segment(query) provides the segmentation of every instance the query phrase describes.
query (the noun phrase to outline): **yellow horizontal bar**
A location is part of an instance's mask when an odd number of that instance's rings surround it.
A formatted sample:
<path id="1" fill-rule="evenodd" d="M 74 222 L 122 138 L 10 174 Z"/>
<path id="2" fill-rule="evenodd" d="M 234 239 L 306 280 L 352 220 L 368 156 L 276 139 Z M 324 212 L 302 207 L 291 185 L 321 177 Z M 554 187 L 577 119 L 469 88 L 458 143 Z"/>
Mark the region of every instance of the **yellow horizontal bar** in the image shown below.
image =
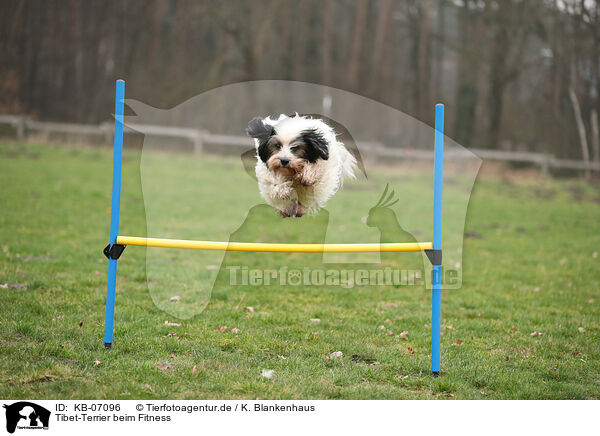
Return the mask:
<path id="1" fill-rule="evenodd" d="M 117 236 L 117 244 L 125 245 L 155 247 L 196 249 L 224 251 L 265 252 L 310 253 L 319 253 L 323 252 L 336 253 L 361 252 L 417 252 L 432 248 L 432 242 L 400 243 L 384 243 L 332 244 L 300 244 L 235 242 L 201 241 L 181 240 L 122 236 Z"/>

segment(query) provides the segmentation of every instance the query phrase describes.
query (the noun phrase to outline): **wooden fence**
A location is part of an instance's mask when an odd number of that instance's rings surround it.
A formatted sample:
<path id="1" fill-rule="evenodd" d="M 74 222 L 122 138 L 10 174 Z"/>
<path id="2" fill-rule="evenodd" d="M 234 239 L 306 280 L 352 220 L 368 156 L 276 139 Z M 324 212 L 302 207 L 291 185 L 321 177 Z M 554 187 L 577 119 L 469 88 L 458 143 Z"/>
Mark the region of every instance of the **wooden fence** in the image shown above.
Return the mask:
<path id="1" fill-rule="evenodd" d="M 17 140 L 26 140 L 30 133 L 35 132 L 48 140 L 49 135 L 55 133 L 59 134 L 98 137 L 101 142 L 112 144 L 113 122 L 105 122 L 98 125 L 92 125 L 35 121 L 24 116 L 14 115 L 0 115 L 0 124 L 13 126 Z M 252 148 L 253 144 L 250 137 L 216 134 L 202 130 L 189 128 L 141 124 L 127 124 L 126 132 L 137 132 L 149 136 L 176 138 L 189 141 L 195 154 L 203 152 L 206 144 L 244 149 Z M 585 162 L 580 160 L 558 159 L 550 154 L 526 152 L 477 149 L 469 149 L 483 160 L 526 163 L 538 166 L 544 175 L 548 175 L 551 169 L 565 169 L 581 171 L 593 171 L 600 172 L 600 162 Z M 386 159 L 394 158 L 417 159 L 433 160 L 433 152 L 424 150 L 395 148 L 388 147 L 378 142 L 360 141 L 360 153 L 366 157 Z M 455 159 L 468 158 L 471 154 L 458 150 L 449 150 L 444 154 L 446 158 Z"/>

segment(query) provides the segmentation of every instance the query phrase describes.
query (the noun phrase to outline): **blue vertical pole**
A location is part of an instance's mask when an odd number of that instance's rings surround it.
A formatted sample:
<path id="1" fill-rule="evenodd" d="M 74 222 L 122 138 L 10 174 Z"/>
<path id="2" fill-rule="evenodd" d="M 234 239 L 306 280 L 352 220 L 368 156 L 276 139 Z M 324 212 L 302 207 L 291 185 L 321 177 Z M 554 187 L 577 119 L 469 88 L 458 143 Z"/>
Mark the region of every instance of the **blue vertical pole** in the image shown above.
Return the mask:
<path id="1" fill-rule="evenodd" d="M 113 169 L 113 178 L 111 208 L 110 237 L 110 246 L 115 245 L 119 230 L 120 201 L 121 191 L 122 158 L 123 140 L 124 95 L 125 89 L 125 82 L 117 79 L 116 84 L 115 109 L 114 146 Z M 116 287 L 117 269 L 117 259 L 109 258 L 105 321 L 104 342 L 105 348 L 111 348 L 113 340 L 113 329 Z"/>
<path id="2" fill-rule="evenodd" d="M 434 206 L 433 229 L 433 250 L 442 250 L 442 206 L 443 174 L 444 109 L 444 104 L 437 104 L 435 108 L 435 131 L 434 154 Z M 432 372 L 434 376 L 439 375 L 440 369 L 440 357 L 441 341 L 440 337 L 441 325 L 441 281 L 442 265 L 432 265 Z"/>

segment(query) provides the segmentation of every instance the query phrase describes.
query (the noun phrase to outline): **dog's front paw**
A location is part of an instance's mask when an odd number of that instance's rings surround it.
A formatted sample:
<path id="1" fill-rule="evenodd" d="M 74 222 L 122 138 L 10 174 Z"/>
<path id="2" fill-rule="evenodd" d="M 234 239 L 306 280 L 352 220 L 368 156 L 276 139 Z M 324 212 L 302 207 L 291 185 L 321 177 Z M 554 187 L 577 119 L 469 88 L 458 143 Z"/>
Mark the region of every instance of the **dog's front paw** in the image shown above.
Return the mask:
<path id="1" fill-rule="evenodd" d="M 292 211 L 286 208 L 282 209 L 278 209 L 277 211 L 280 217 L 284 218 L 288 218 L 294 216 Z"/>
<path id="2" fill-rule="evenodd" d="M 284 206 L 278 208 L 278 212 L 281 217 L 285 218 L 292 217 L 296 216 L 296 213 L 298 202 L 295 200 L 290 202 Z"/>
<path id="3" fill-rule="evenodd" d="M 314 168 L 307 166 L 301 171 L 297 172 L 294 176 L 294 182 L 303 186 L 311 186 L 316 183 L 318 178 Z"/>
<path id="4" fill-rule="evenodd" d="M 284 207 L 278 208 L 278 212 L 280 216 L 284 218 L 293 217 L 301 217 L 306 213 L 306 208 L 301 204 L 295 200 Z"/>
<path id="5" fill-rule="evenodd" d="M 272 193 L 273 197 L 279 200 L 288 200 L 292 197 L 293 191 L 293 186 L 291 181 L 287 181 L 273 186 Z"/>
<path id="6" fill-rule="evenodd" d="M 302 173 L 298 173 L 294 178 L 295 182 L 305 187 L 314 185 L 316 183 L 315 182 L 312 178 L 308 177 Z"/>
<path id="7" fill-rule="evenodd" d="M 306 209 L 302 204 L 298 203 L 296 208 L 295 215 L 297 218 L 301 217 L 306 213 Z"/>

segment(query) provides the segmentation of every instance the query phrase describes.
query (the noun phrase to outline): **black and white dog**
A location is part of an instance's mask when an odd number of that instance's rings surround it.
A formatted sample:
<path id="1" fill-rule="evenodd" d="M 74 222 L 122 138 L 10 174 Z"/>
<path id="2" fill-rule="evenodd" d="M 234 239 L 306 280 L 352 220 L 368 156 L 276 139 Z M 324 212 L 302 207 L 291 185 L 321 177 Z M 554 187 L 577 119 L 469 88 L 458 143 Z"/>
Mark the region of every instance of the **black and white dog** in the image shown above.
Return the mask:
<path id="1" fill-rule="evenodd" d="M 254 117 L 248 125 L 247 134 L 254 139 L 257 153 L 257 161 L 255 169 L 261 195 L 267 203 L 277 209 L 282 217 L 300 217 L 306 213 L 315 215 L 341 187 L 345 177 L 355 178 L 356 159 L 336 137 L 336 132 L 322 120 L 298 115 L 290 117 L 283 114 L 277 119 Z"/>

